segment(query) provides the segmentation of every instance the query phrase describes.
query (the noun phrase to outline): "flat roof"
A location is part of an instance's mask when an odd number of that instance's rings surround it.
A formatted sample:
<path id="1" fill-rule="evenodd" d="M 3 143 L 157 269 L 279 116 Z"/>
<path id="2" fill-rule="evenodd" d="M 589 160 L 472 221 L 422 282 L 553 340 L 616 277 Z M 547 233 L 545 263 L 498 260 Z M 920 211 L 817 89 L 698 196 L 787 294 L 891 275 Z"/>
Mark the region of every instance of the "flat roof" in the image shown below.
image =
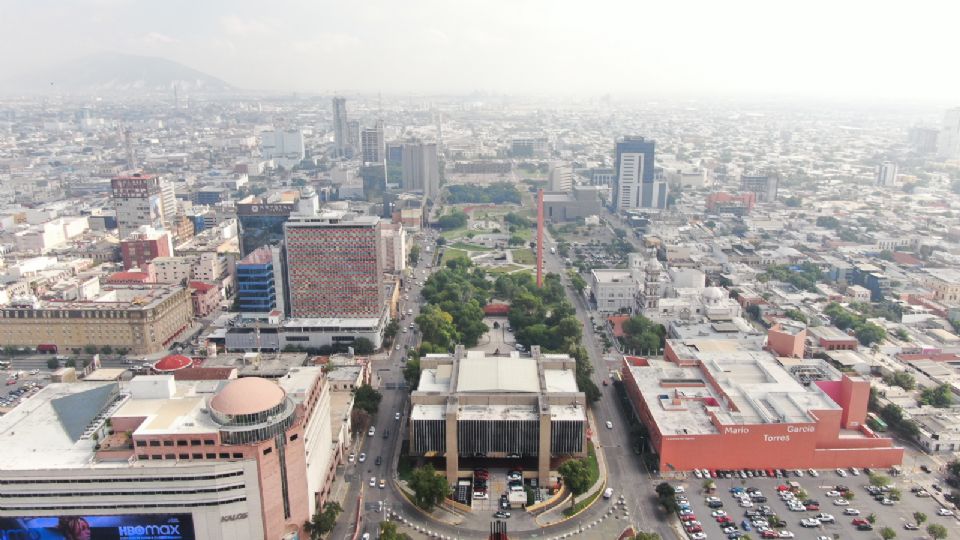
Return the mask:
<path id="1" fill-rule="evenodd" d="M 554 392 L 558 393 L 563 392 L 578 392 L 574 370 L 570 369 L 544 369 L 545 391 L 549 393 Z"/>
<path id="2" fill-rule="evenodd" d="M 538 393 L 540 389 L 537 361 L 531 358 L 478 357 L 469 355 L 459 361 L 459 372 L 457 380 L 457 392 L 511 392 Z"/>

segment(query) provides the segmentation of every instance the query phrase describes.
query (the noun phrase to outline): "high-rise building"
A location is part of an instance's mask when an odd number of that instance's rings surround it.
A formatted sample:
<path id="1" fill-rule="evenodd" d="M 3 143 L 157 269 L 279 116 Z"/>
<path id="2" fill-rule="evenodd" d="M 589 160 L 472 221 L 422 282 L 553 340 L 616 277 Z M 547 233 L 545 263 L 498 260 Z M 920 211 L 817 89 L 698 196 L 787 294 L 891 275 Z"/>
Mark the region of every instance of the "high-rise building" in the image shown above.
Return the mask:
<path id="1" fill-rule="evenodd" d="M 379 164 L 385 162 L 384 126 L 382 120 L 378 120 L 373 128 L 364 128 L 361 132 L 361 150 L 363 163 L 374 163 Z"/>
<path id="2" fill-rule="evenodd" d="M 361 216 L 340 212 L 331 212 L 313 216 L 292 216 L 284 225 L 287 254 L 287 282 L 289 290 L 291 316 L 299 318 L 380 318 L 386 306 L 385 290 L 382 283 L 383 267 L 379 216 Z"/>
<path id="3" fill-rule="evenodd" d="M 548 153 L 549 148 L 547 139 L 543 137 L 528 137 L 526 138 L 520 138 L 512 139 L 511 144 L 511 155 L 514 157 L 545 157 Z"/>
<path id="4" fill-rule="evenodd" d="M 282 248 L 275 246 L 262 246 L 249 254 L 236 264 L 236 274 L 238 306 L 240 312 L 249 313 L 268 313 L 276 309 L 283 313 L 285 309 L 284 286 L 282 256 Z"/>
<path id="5" fill-rule="evenodd" d="M 572 190 L 574 183 L 574 174 L 572 168 L 568 165 L 560 163 L 554 163 L 551 167 L 549 175 L 549 190 L 553 192 L 568 192 Z"/>
<path id="6" fill-rule="evenodd" d="M 937 143 L 939 132 L 937 129 L 928 127 L 916 127 L 910 129 L 908 138 L 910 144 L 916 152 L 924 154 L 931 154 L 937 152 Z"/>
<path id="7" fill-rule="evenodd" d="M 383 271 L 389 273 L 400 273 L 406 268 L 406 232 L 401 223 L 389 223 L 385 222 L 381 224 L 381 243 L 383 266 Z"/>
<path id="8" fill-rule="evenodd" d="M 616 141 L 614 171 L 615 186 L 613 202 L 615 210 L 623 211 L 644 208 L 667 208 L 668 188 L 667 182 L 657 177 L 654 165 L 655 141 L 633 136 L 626 136 Z"/>
<path id="9" fill-rule="evenodd" d="M 960 107 L 946 110 L 938 141 L 938 157 L 945 159 L 960 159 Z"/>
<path id="10" fill-rule="evenodd" d="M 284 237 L 283 225 L 296 210 L 297 204 L 292 202 L 274 203 L 258 202 L 237 204 L 237 214 L 242 256 L 246 256 L 262 246 L 273 246 L 282 244 Z"/>
<path id="11" fill-rule="evenodd" d="M 112 195 L 117 217 L 118 233 L 121 240 L 141 226 L 147 225 L 158 229 L 170 227 L 177 213 L 177 203 L 172 185 L 159 175 L 138 172 L 116 177 L 111 180 Z"/>
<path id="12" fill-rule="evenodd" d="M 347 131 L 348 135 L 347 139 L 349 151 L 349 157 L 352 158 L 357 152 L 360 147 L 360 123 L 356 120 L 348 120 L 347 125 Z"/>
<path id="13" fill-rule="evenodd" d="M 367 163 L 360 167 L 360 175 L 362 180 L 364 199 L 370 202 L 381 202 L 386 191 L 386 167 L 384 163 Z"/>
<path id="14" fill-rule="evenodd" d="M 876 186 L 885 187 L 892 187 L 896 185 L 898 168 L 897 164 L 893 162 L 884 162 L 878 166 L 875 183 Z"/>
<path id="15" fill-rule="evenodd" d="M 757 202 L 774 202 L 777 198 L 779 180 L 778 176 L 774 175 L 758 174 L 740 174 L 740 190 L 743 192 L 751 192 L 755 194 Z"/>
<path id="16" fill-rule="evenodd" d="M 305 149 L 302 131 L 298 129 L 290 129 L 286 130 L 274 130 L 261 132 L 261 154 L 264 160 L 273 160 L 279 166 L 285 169 L 289 169 L 298 164 L 305 158 Z"/>
<path id="17" fill-rule="evenodd" d="M 437 143 L 412 142 L 403 144 L 402 169 L 402 187 L 406 190 L 416 191 L 421 190 L 427 198 L 435 198 L 439 192 L 439 161 Z"/>
<path id="18" fill-rule="evenodd" d="M 332 102 L 333 104 L 333 128 L 334 134 L 335 152 L 337 156 L 343 156 L 347 153 L 347 149 L 349 145 L 349 134 L 346 103 L 346 99 L 342 97 L 334 97 Z"/>

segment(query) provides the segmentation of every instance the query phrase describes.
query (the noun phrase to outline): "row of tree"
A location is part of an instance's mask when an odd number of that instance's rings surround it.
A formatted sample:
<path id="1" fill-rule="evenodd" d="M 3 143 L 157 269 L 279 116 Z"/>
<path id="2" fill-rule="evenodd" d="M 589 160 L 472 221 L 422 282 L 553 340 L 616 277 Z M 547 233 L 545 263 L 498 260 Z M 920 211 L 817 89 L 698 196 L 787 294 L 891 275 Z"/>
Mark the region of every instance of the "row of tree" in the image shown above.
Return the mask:
<path id="1" fill-rule="evenodd" d="M 873 323 L 867 321 L 866 317 L 859 313 L 847 309 L 835 302 L 831 302 L 824 310 L 824 314 L 830 317 L 834 325 L 841 330 L 845 330 L 852 329 L 860 343 L 865 346 L 869 346 L 875 343 L 882 341 L 886 338 L 886 333 L 885 329 Z"/>
<path id="2" fill-rule="evenodd" d="M 426 303 L 416 321 L 422 336 L 421 352 L 449 352 L 457 343 L 473 348 L 488 329 L 483 321 L 484 315 L 483 308 L 489 300 L 491 286 L 483 270 L 473 266 L 469 259 L 457 258 L 447 262 L 446 267 L 432 274 L 427 280 L 421 292 Z"/>
<path id="3" fill-rule="evenodd" d="M 477 204 L 521 204 L 520 194 L 514 184 L 506 182 L 498 182 L 486 186 L 472 185 L 451 185 L 447 186 L 446 202 L 452 204 L 472 203 Z"/>

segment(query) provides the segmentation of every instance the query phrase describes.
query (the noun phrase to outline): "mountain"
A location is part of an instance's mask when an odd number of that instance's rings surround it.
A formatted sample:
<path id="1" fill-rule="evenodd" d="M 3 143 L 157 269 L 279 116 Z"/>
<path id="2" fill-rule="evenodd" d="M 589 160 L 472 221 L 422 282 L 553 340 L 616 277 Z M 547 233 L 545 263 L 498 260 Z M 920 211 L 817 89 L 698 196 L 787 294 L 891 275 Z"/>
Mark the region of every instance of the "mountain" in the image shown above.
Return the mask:
<path id="1" fill-rule="evenodd" d="M 176 85 L 182 95 L 200 93 L 221 93 L 235 90 L 232 86 L 222 80 L 174 61 L 163 58 L 113 53 L 101 53 L 84 57 L 49 68 L 40 70 L 25 77 L 4 81 L 3 87 L 7 90 L 19 92 L 96 93 L 125 93 L 129 92 L 152 93 L 170 93 Z"/>

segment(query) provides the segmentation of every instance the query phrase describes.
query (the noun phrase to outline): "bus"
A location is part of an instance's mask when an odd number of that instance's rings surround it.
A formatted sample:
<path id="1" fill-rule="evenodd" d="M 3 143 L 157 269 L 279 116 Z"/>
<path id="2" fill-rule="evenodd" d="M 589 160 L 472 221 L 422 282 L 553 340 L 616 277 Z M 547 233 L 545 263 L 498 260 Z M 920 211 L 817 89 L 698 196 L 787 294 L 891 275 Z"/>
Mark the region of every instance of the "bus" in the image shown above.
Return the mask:
<path id="1" fill-rule="evenodd" d="M 874 413 L 868 413 L 867 418 L 867 424 L 870 428 L 876 432 L 885 432 L 888 428 L 887 424 Z"/>

